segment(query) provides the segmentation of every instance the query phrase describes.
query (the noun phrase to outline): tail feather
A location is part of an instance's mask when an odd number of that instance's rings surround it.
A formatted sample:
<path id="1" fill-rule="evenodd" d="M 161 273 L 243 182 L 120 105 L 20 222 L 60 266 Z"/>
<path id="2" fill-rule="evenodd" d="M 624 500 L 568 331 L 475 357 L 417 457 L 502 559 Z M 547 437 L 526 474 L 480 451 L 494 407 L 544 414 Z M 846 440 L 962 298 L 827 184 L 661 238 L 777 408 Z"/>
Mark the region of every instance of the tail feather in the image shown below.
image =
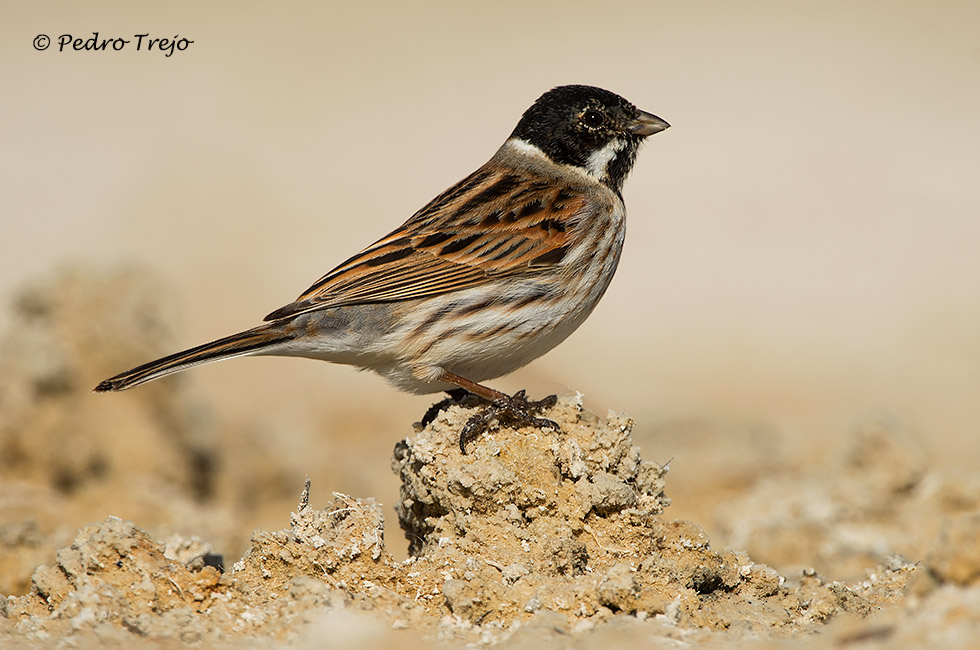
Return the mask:
<path id="1" fill-rule="evenodd" d="M 175 353 L 139 366 L 105 380 L 95 387 L 94 392 L 121 391 L 204 363 L 253 354 L 276 343 L 289 340 L 293 337 L 279 326 L 264 325 Z"/>

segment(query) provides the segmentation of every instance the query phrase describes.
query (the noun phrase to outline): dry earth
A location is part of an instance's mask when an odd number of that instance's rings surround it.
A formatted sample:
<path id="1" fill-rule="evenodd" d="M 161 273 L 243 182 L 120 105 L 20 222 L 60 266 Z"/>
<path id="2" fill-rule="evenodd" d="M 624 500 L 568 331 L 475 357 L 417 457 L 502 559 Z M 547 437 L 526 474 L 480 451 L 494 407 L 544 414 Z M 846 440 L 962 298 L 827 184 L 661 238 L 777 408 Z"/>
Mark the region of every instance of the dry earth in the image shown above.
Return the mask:
<path id="1" fill-rule="evenodd" d="M 980 631 L 980 473 L 952 477 L 928 467 L 919 442 L 895 424 L 875 423 L 857 431 L 834 462 L 801 462 L 791 467 L 756 469 L 754 481 L 719 504 L 713 523 L 731 548 L 712 544 L 698 523 L 671 518 L 669 466 L 655 463 L 632 442 L 633 421 L 614 412 L 601 419 L 583 408 L 580 396 L 564 396 L 548 414 L 562 431 L 498 428 L 472 443 L 465 457 L 457 446 L 460 429 L 479 404 L 451 405 L 427 427 L 406 425 L 391 464 L 402 484 L 395 508 L 411 549 L 409 559 L 395 560 L 388 546 L 402 535 L 387 521 L 376 498 L 332 494 L 328 477 L 318 477 L 299 495 L 303 479 L 271 464 L 265 439 L 225 429 L 182 381 L 157 382 L 140 390 L 138 399 L 110 402 L 88 393 L 97 379 L 168 349 L 164 291 L 139 271 L 94 272 L 75 267 L 26 289 L 16 304 L 0 355 L 0 593 L 0 647 L 365 646 L 479 645 L 524 648 L 781 644 L 791 639 L 820 647 L 975 647 Z M 227 555 L 248 533 L 235 527 L 241 512 L 278 507 L 285 524 L 284 496 L 300 502 L 281 531 L 255 530 L 242 558 Z M 705 448 L 705 482 L 725 480 L 726 457 L 737 458 L 739 441 L 718 437 Z M 107 517 L 124 510 L 133 521 Z"/>

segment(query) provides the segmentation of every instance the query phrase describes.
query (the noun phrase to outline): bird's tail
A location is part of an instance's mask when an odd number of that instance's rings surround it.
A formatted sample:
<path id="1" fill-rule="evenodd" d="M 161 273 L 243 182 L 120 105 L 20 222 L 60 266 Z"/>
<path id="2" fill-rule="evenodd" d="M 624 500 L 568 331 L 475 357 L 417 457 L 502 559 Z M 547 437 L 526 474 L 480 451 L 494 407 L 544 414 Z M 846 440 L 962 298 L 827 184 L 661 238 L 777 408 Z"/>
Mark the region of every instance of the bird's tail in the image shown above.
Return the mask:
<path id="1" fill-rule="evenodd" d="M 94 392 L 120 391 L 205 363 L 258 353 L 274 346 L 278 343 L 290 340 L 293 336 L 287 332 L 278 323 L 261 326 L 194 347 L 144 364 L 105 380 L 95 387 Z"/>

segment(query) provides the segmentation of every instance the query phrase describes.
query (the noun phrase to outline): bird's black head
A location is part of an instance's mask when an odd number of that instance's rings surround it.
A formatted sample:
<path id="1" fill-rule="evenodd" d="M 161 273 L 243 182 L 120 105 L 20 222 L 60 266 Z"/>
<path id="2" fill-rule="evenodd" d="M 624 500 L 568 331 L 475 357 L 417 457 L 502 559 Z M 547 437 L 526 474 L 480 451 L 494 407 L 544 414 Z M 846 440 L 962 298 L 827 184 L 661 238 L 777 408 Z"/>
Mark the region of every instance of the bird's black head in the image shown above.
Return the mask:
<path id="1" fill-rule="evenodd" d="M 624 181 L 632 167 L 640 143 L 646 137 L 670 127 L 664 120 L 638 109 L 626 99 L 604 89 L 581 85 L 571 85 L 554 88 L 542 95 L 524 114 L 511 136 L 538 148 L 554 162 L 577 166 L 620 193 Z"/>

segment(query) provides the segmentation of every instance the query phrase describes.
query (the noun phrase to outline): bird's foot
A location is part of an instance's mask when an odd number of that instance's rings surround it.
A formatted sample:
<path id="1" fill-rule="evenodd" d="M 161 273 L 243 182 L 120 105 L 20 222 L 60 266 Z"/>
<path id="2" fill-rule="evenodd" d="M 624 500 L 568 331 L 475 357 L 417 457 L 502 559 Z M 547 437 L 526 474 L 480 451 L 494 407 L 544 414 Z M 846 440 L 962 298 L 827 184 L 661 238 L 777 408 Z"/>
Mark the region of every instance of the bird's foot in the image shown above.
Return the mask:
<path id="1" fill-rule="evenodd" d="M 551 395 L 539 401 L 527 400 L 526 392 L 522 389 L 513 395 L 494 400 L 481 412 L 471 417 L 461 431 L 459 442 L 461 451 L 465 456 L 467 444 L 487 431 L 493 420 L 497 420 L 500 425 L 515 429 L 526 426 L 532 426 L 542 428 L 549 428 L 560 432 L 559 424 L 549 419 L 540 417 L 536 414 L 557 404 L 557 395 Z"/>

